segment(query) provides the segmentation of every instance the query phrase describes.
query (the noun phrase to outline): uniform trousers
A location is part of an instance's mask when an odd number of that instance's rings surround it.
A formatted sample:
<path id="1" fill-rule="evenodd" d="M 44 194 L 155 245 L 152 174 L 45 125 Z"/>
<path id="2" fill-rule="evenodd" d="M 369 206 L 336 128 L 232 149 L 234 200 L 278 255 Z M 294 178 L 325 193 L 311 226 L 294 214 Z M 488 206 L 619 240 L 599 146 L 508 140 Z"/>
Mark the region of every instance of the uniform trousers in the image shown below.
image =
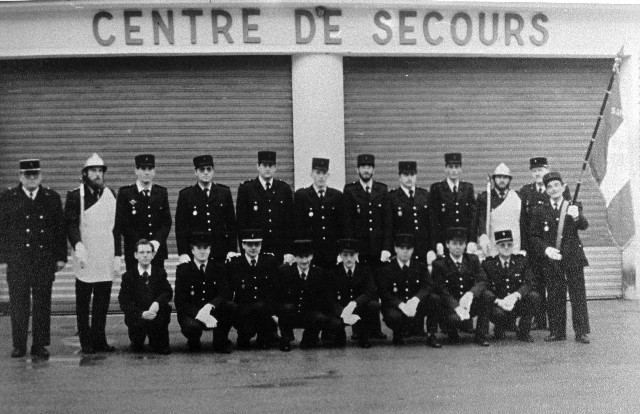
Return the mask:
<path id="1" fill-rule="evenodd" d="M 294 328 L 304 328 L 302 341 L 307 342 L 316 342 L 318 338 L 319 333 L 323 332 L 323 339 L 335 338 L 343 328 L 341 319 L 318 311 L 305 311 L 301 312 L 297 310 L 295 304 L 285 304 L 280 307 L 278 318 L 278 323 L 283 341 L 292 341 L 295 339 L 293 331 Z"/>
<path id="2" fill-rule="evenodd" d="M 447 304 L 443 304 L 447 315 L 443 320 L 443 329 L 450 335 L 456 335 L 458 329 L 470 330 L 473 325 L 472 319 L 477 316 L 477 319 L 475 332 L 477 336 L 485 338 L 488 336 L 490 311 L 494 300 L 493 294 L 484 291 L 479 297 L 474 297 L 471 307 L 469 311 L 471 319 L 462 321 L 457 314 L 454 309 Z"/>
<path id="3" fill-rule="evenodd" d="M 224 302 L 214 309 L 211 314 L 217 321 L 217 326 L 214 328 L 207 328 L 205 324 L 191 316 L 182 314 L 178 314 L 178 320 L 182 334 L 186 337 L 189 342 L 198 342 L 202 335 L 203 331 L 213 331 L 213 346 L 221 346 L 225 345 L 232 325 L 234 315 L 236 311 L 237 305 L 231 302 Z"/>
<path id="4" fill-rule="evenodd" d="M 50 345 L 50 321 L 52 285 L 54 278 L 53 263 L 48 270 L 45 266 L 21 266 L 10 263 L 7 268 L 7 281 L 9 290 L 13 348 L 26 351 L 31 305 L 33 299 L 32 338 L 32 349 Z"/>
<path id="5" fill-rule="evenodd" d="M 540 300 L 540 304 L 537 311 L 535 315 L 535 321 L 539 327 L 547 327 L 548 323 L 547 318 L 547 288 L 544 274 L 543 267 L 533 265 L 531 269 L 536 279 L 536 290 L 539 294 Z"/>
<path id="6" fill-rule="evenodd" d="M 515 322 L 516 318 L 520 317 L 518 328 L 518 334 L 527 336 L 530 332 L 533 318 L 538 312 L 541 301 L 541 295 L 535 291 L 531 291 L 516 302 L 514 307 L 511 311 L 507 311 L 495 304 L 491 307 L 490 321 L 494 323 L 496 331 L 505 331 Z"/>
<path id="7" fill-rule="evenodd" d="M 76 293 L 76 303 L 77 325 L 79 333 L 81 347 L 84 349 L 92 349 L 97 350 L 101 349 L 107 345 L 106 332 L 106 319 L 111 297 L 112 283 L 111 281 L 102 282 L 86 283 L 76 279 L 75 289 Z M 91 324 L 89 321 L 89 315 L 91 312 Z"/>
<path id="8" fill-rule="evenodd" d="M 398 307 L 390 306 L 382 306 L 382 316 L 385 323 L 394 333 L 394 337 L 403 337 L 403 332 L 407 327 L 416 323 L 416 317 L 422 321 L 425 315 L 437 324 L 442 318 L 442 300 L 440 296 L 432 293 L 427 297 L 420 301 L 417 308 L 415 317 L 407 317 Z"/>
<path id="9" fill-rule="evenodd" d="M 168 305 L 161 305 L 156 317 L 152 320 L 148 320 L 141 318 L 134 322 L 127 323 L 129 339 L 134 347 L 142 347 L 148 335 L 150 347 L 154 350 L 163 350 L 169 348 L 169 335 L 168 328 L 170 321 L 170 317 L 172 308 Z"/>
<path id="10" fill-rule="evenodd" d="M 583 267 L 565 268 L 555 264 L 555 266 L 545 266 L 545 276 L 548 292 L 548 301 L 547 301 L 549 317 L 550 333 L 557 336 L 566 336 L 566 295 L 568 290 L 571 303 L 573 328 L 575 335 L 590 334 L 590 329 L 586 298 L 586 291 Z"/>
<path id="11" fill-rule="evenodd" d="M 269 337 L 272 332 L 273 321 L 271 317 L 272 312 L 271 307 L 264 301 L 260 300 L 252 303 L 247 303 L 237 304 L 237 309 L 233 324 L 238 333 L 238 339 L 248 340 L 257 334 L 259 341 L 269 341 Z"/>

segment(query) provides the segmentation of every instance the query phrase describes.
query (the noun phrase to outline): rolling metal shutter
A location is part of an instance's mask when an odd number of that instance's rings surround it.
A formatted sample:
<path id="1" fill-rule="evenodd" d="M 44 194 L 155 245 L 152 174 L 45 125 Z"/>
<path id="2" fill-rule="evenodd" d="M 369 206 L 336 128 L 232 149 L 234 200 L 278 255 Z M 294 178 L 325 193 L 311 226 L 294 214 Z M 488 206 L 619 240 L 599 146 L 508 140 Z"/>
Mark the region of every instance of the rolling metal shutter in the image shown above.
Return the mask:
<path id="1" fill-rule="evenodd" d="M 444 179 L 444 152 L 463 152 L 463 180 L 473 182 L 477 195 L 485 189 L 487 177 L 500 162 L 505 162 L 513 173 L 512 189 L 518 189 L 532 180 L 528 169 L 530 156 L 548 156 L 552 169 L 559 170 L 573 191 L 604 94 L 612 64 L 609 60 L 546 59 L 433 58 L 344 58 L 345 120 L 347 180 L 356 180 L 356 158 L 359 153 L 370 152 L 376 155 L 376 176 L 392 188 L 398 185 L 397 164 L 399 160 L 418 160 L 418 185 L 427 188 L 434 182 Z M 591 226 L 581 234 L 591 266 L 586 269 L 587 293 L 590 298 L 620 297 L 622 293 L 621 278 L 621 254 L 612 241 L 607 229 L 604 202 L 591 175 L 586 172 L 579 197 Z"/>
<path id="2" fill-rule="evenodd" d="M 179 189 L 195 183 L 192 160 L 195 155 L 208 153 L 214 155 L 215 181 L 229 186 L 235 198 L 239 183 L 256 176 L 257 150 L 266 149 L 278 151 L 278 178 L 293 183 L 293 156 L 291 62 L 289 57 L 137 57 L 133 58 L 44 59 L 0 62 L 0 185 L 4 188 L 17 185 L 17 160 L 28 157 L 40 157 L 43 169 L 43 184 L 59 192 L 64 200 L 67 191 L 79 185 L 82 163 L 96 151 L 108 166 L 105 183 L 114 190 L 135 181 L 133 157 L 138 153 L 149 152 L 156 154 L 157 173 L 155 182 L 168 188 L 171 208 L 174 215 Z M 54 287 L 54 310 L 65 312 L 74 311 L 73 273 L 68 269 L 58 274 Z M 9 300 L 3 275 L 0 279 L 0 303 Z M 169 239 L 169 254 L 176 253 L 173 229 Z M 117 295 L 120 281 L 116 280 L 113 297 Z"/>

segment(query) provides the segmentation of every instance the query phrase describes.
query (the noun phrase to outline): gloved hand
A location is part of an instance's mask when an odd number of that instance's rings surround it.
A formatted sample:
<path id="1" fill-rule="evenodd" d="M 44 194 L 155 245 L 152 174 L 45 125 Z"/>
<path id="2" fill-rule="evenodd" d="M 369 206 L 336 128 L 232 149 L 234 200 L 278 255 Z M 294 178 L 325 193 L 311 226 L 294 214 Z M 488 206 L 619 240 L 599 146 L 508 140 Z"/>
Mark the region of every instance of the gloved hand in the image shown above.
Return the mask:
<path id="1" fill-rule="evenodd" d="M 227 254 L 225 262 L 229 262 L 232 258 L 240 256 L 240 253 L 235 252 L 231 251 L 230 250 Z"/>
<path id="2" fill-rule="evenodd" d="M 204 323 L 207 328 L 213 328 L 217 325 L 217 321 L 211 314 L 213 307 L 211 304 L 205 304 L 196 316 L 196 319 Z"/>
<path id="3" fill-rule="evenodd" d="M 545 249 L 545 253 L 550 259 L 554 260 L 558 260 L 558 261 L 562 259 L 562 255 L 561 255 L 559 250 L 553 247 L 548 247 Z"/>
<path id="4" fill-rule="evenodd" d="M 520 297 L 520 295 L 517 291 L 508 295 L 504 298 L 505 305 L 510 308 L 513 309 L 514 306 L 517 301 Z"/>
<path id="5" fill-rule="evenodd" d="M 57 261 L 56 264 L 56 272 L 59 271 L 60 271 L 66 267 L 66 263 L 63 261 Z"/>
<path id="6" fill-rule="evenodd" d="M 84 268 L 86 264 L 87 256 L 87 252 L 85 247 L 83 243 L 82 242 L 78 242 L 75 246 L 75 255 L 77 260 L 80 267 L 80 268 Z"/>
<path id="7" fill-rule="evenodd" d="M 406 316 L 410 317 L 409 312 L 409 311 L 408 307 L 406 303 L 403 302 L 399 304 L 398 307 Z"/>
<path id="8" fill-rule="evenodd" d="M 574 205 L 572 205 L 568 207 L 567 211 L 567 215 L 571 216 L 576 221 L 579 215 L 579 210 L 578 206 Z"/>
<path id="9" fill-rule="evenodd" d="M 150 243 L 153 245 L 154 249 L 154 253 L 157 253 L 160 247 L 160 243 L 159 242 L 155 240 L 151 240 Z"/>
<path id="10" fill-rule="evenodd" d="M 527 254 L 526 250 L 519 250 L 519 251 L 514 253 L 519 254 L 525 256 L 527 255 Z"/>
<path id="11" fill-rule="evenodd" d="M 146 320 L 154 320 L 157 315 L 157 314 L 148 310 L 142 313 L 141 317 Z"/>
<path id="12" fill-rule="evenodd" d="M 460 306 L 459 306 L 455 308 L 455 311 L 458 316 L 462 321 L 470 319 L 470 316 L 469 311 Z"/>
<path id="13" fill-rule="evenodd" d="M 511 311 L 512 309 L 512 308 L 510 309 L 505 302 L 504 299 L 497 299 L 493 302 L 501 308 L 506 311 Z"/>
<path id="14" fill-rule="evenodd" d="M 359 321 L 360 319 L 359 315 L 351 314 L 342 318 L 344 323 L 349 326 L 353 325 Z"/>
<path id="15" fill-rule="evenodd" d="M 469 242 L 467 245 L 466 252 L 469 254 L 477 254 L 478 247 L 476 243 L 472 242 Z"/>
<path id="16" fill-rule="evenodd" d="M 442 243 L 437 243 L 436 250 L 437 257 L 438 256 L 444 256 L 444 248 Z"/>
<path id="17" fill-rule="evenodd" d="M 431 266 L 433 261 L 437 258 L 436 254 L 433 250 L 429 250 L 431 251 L 428 251 L 426 257 L 427 265 L 430 266 Z"/>
<path id="18" fill-rule="evenodd" d="M 119 256 L 114 256 L 113 263 L 113 272 L 117 274 L 120 272 L 122 264 L 122 258 Z"/>
<path id="19" fill-rule="evenodd" d="M 488 252 L 490 241 L 489 237 L 485 234 L 483 234 L 479 237 L 478 242 L 478 244 L 481 250 L 484 252 L 485 256 L 489 253 Z"/>
<path id="20" fill-rule="evenodd" d="M 277 316 L 276 315 L 272 315 L 271 317 L 273 321 L 277 324 L 278 324 L 278 320 L 279 320 Z"/>
<path id="21" fill-rule="evenodd" d="M 390 260 L 391 254 L 390 252 L 386 250 L 382 250 L 380 258 L 381 263 L 382 262 L 389 262 Z"/>
<path id="22" fill-rule="evenodd" d="M 179 264 L 188 263 L 192 260 L 191 259 L 190 256 L 186 254 L 183 254 L 179 256 Z"/>
<path id="23" fill-rule="evenodd" d="M 284 258 L 283 263 L 287 264 L 291 264 L 295 262 L 295 257 L 291 254 L 284 254 Z"/>
<path id="24" fill-rule="evenodd" d="M 472 292 L 467 292 L 460 298 L 459 305 L 462 307 L 468 311 L 469 311 L 474 297 Z"/>
<path id="25" fill-rule="evenodd" d="M 357 305 L 355 301 L 352 301 L 347 304 L 347 305 L 343 310 L 341 314 L 341 318 L 342 317 L 349 315 L 353 313 Z"/>
<path id="26" fill-rule="evenodd" d="M 342 263 L 342 256 L 339 254 L 337 257 L 336 262 L 337 264 Z"/>
<path id="27" fill-rule="evenodd" d="M 409 312 L 415 315 L 417 311 L 417 308 L 420 302 L 419 298 L 418 298 L 414 296 L 406 302 Z"/>
<path id="28" fill-rule="evenodd" d="M 153 302 L 150 307 L 149 310 L 150 312 L 155 313 L 157 314 L 159 310 L 159 303 L 157 302 Z"/>

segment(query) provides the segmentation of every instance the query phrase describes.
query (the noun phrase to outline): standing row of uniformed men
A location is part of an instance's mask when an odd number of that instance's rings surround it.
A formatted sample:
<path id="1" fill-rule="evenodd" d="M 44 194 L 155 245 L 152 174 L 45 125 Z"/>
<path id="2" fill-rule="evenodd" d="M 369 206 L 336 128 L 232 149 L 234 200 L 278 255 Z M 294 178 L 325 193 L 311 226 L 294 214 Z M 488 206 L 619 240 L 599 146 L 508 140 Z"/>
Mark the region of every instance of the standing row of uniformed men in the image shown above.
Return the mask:
<path id="1" fill-rule="evenodd" d="M 455 343 L 457 325 L 468 330 L 470 317 L 479 315 L 475 341 L 485 346 L 492 301 L 486 290 L 487 280 L 476 256 L 464 252 L 476 252 L 478 218 L 473 186 L 460 180 L 461 154 L 445 154 L 447 179 L 432 186 L 430 193 L 416 186 L 416 162 L 399 162 L 400 187 L 388 193 L 386 185 L 373 180 L 375 160 L 369 153 L 358 156 L 359 181 L 346 185 L 343 193 L 327 186 L 329 160 L 314 158 L 312 165 L 313 185 L 293 193 L 287 184 L 274 178 L 276 155 L 268 150 L 258 153 L 258 177 L 239 186 L 236 217 L 229 188 L 213 182 L 213 158 L 208 155 L 193 158 L 197 183 L 180 191 L 176 213 L 176 236 L 182 269 L 197 264 L 237 262 L 237 233 L 261 231 L 260 250 L 298 269 L 283 289 L 274 288 L 271 303 L 284 304 L 286 295 L 299 295 L 291 290 L 305 266 L 303 258 L 313 257 L 313 266 L 333 271 L 337 255 L 357 253 L 359 266 L 365 266 L 378 276 L 371 279 L 369 294 L 375 290 L 382 300 L 382 317 L 394 332 L 394 343 L 402 344 L 407 321 L 428 315 L 432 321 L 427 344 L 441 346 L 435 335 L 438 323 Z M 54 273 L 67 259 L 61 255 L 65 232 L 76 253 L 76 303 L 82 352 L 114 351 L 106 341 L 104 327 L 114 273 L 120 268 L 121 239 L 123 235 L 127 274 L 141 273 L 141 249 L 151 249 L 149 264 L 162 271 L 167 254 L 166 241 L 172 223 L 166 189 L 153 183 L 156 162 L 152 154 L 136 156 L 137 183 L 121 188 L 117 196 L 104 186 L 105 163 L 95 153 L 83 166 L 83 185 L 68 194 L 65 209 L 66 225 L 60 226 L 54 214 L 46 257 L 50 262 L 54 248 L 60 251 L 53 266 L 45 266 L 50 283 Z M 557 245 L 553 253 L 543 248 L 529 273 L 537 267 L 568 281 L 572 300 L 583 310 L 582 325 L 574 320 L 577 341 L 587 342 L 588 324 L 584 294 L 584 275 L 575 269 L 586 264 L 586 260 L 570 261 L 562 257 L 564 245 Z M 20 269 L 18 277 L 9 276 L 14 332 L 14 357 L 26 353 L 26 339 L 24 302 L 12 298 L 25 295 L 25 288 L 19 289 L 13 279 L 44 279 L 22 269 L 25 258 L 16 263 L 12 249 L 28 256 L 40 253 L 19 234 L 16 240 L 4 239 L 2 254 L 9 259 L 9 275 Z M 26 217 L 21 192 L 35 205 L 36 197 L 29 189 L 42 190 L 56 205 L 57 193 L 41 187 L 38 160 L 21 161 L 21 185 L 2 196 L 2 232 L 23 233 L 9 227 L 15 216 Z M 187 277 L 176 276 L 176 304 L 179 322 L 191 348 L 198 349 L 198 328 L 213 326 L 227 334 L 238 311 L 232 306 L 209 304 L 188 316 L 179 308 L 178 287 Z M 317 314 L 309 334 L 302 340 L 301 347 L 316 345 L 318 330 L 326 330 L 328 339 L 340 345 L 346 340 L 343 331 L 332 329 L 360 314 L 378 313 L 375 305 L 357 303 L 359 312 L 346 305 L 347 314 L 325 320 Z M 291 298 L 293 308 L 279 309 L 277 318 L 281 333 L 280 349 L 289 350 L 293 327 L 303 324 L 299 318 L 305 305 L 300 296 Z M 535 218 L 532 198 L 522 199 L 530 222 L 532 250 L 539 254 L 554 223 L 548 217 L 540 233 L 534 225 L 545 218 Z M 47 355 L 50 285 L 44 311 L 34 309 L 34 319 L 46 319 L 46 339 L 34 339 L 32 355 Z M 578 240 L 576 231 L 587 226 L 577 206 L 569 206 L 569 215 L 579 225 L 564 227 L 574 235 L 565 239 Z M 507 296 L 493 301 L 502 309 L 509 312 L 525 294 L 511 291 Z M 368 338 L 379 317 L 358 324 L 369 328 L 355 330 L 362 346 L 369 347 Z M 154 321 L 168 300 L 155 301 L 138 316 Z M 275 336 L 269 322 L 255 324 L 265 329 L 258 345 L 268 347 Z M 209 252 L 204 262 L 198 259 L 196 238 L 207 238 Z M 552 321 L 552 338 L 563 339 L 564 331 L 559 322 Z M 532 294 L 538 278 L 518 274 L 523 283 L 529 283 Z M 247 346 L 250 328 L 240 335 L 238 346 Z M 223 352 L 230 350 L 226 338 L 213 345 Z M 520 339 L 530 339 L 526 322 L 518 333 Z M 350 249 L 339 249 L 338 238 L 345 237 Z M 252 250 L 241 238 L 243 258 Z M 156 341 L 153 347 L 165 352 L 165 340 Z M 523 300 L 534 310 L 540 298 Z M 266 322 L 246 307 L 240 312 Z M 431 273 L 427 267 L 436 256 L 440 256 Z M 46 207 L 48 219 L 57 209 L 50 206 Z M 219 323 L 213 315 L 226 316 L 226 323 Z M 560 196 L 566 188 L 559 176 Z M 562 306 L 554 295 L 553 309 Z M 190 296 L 196 295 L 196 285 L 191 284 Z M 383 267 L 395 250 L 396 258 Z M 553 289 L 567 288 L 556 282 Z M 311 295 L 316 303 L 322 295 Z M 38 303 L 34 284 L 34 305 Z M 308 248 L 310 255 L 299 254 Z M 93 309 L 88 309 L 93 295 Z M 132 339 L 135 349 L 140 344 Z"/>

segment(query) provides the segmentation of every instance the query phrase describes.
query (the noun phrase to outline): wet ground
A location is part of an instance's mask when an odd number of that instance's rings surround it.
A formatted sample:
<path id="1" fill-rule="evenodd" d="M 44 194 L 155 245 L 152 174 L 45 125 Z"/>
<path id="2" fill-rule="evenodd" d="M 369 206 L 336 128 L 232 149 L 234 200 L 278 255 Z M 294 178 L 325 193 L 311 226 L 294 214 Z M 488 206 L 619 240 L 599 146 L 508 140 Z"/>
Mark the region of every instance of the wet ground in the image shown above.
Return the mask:
<path id="1" fill-rule="evenodd" d="M 310 412 L 327 413 L 488 413 L 640 413 L 640 304 L 636 301 L 589 301 L 592 332 L 590 345 L 576 344 L 570 327 L 568 341 L 550 344 L 542 341 L 547 331 L 533 331 L 536 343 L 524 344 L 510 337 L 487 348 L 477 347 L 468 336 L 465 344 L 435 349 L 426 347 L 417 337 L 398 349 L 389 342 L 376 342 L 370 350 L 359 349 L 352 343 L 345 349 L 294 350 L 288 354 L 277 351 L 236 351 L 229 355 L 212 354 L 207 348 L 201 354 L 189 354 L 174 317 L 170 327 L 173 354 L 167 356 L 130 354 L 126 328 L 120 315 L 109 316 L 108 325 L 109 341 L 119 349 L 115 354 L 101 354 L 81 358 L 73 317 L 53 317 L 51 357 L 47 362 L 11 358 L 10 322 L 8 317 L 0 317 L 0 413 L 108 413 L 123 412 L 184 413 L 306 413 Z"/>

